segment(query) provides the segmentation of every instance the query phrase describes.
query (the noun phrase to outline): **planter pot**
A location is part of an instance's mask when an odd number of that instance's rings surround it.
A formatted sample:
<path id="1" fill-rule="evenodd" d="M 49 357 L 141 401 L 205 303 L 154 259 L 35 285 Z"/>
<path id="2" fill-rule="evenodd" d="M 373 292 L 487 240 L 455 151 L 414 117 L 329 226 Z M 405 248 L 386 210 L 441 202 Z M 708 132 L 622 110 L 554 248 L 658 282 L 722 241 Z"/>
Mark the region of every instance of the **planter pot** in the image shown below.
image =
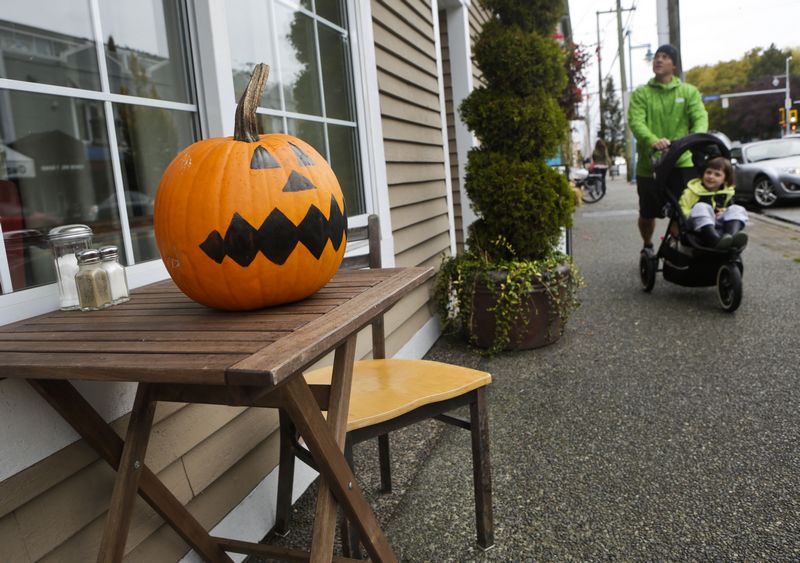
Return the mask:
<path id="1" fill-rule="evenodd" d="M 535 284 L 533 290 L 523 304 L 523 316 L 513 323 L 509 331 L 510 341 L 504 350 L 520 350 L 538 348 L 555 342 L 560 338 L 562 329 L 562 319 L 551 303 L 542 284 Z M 490 348 L 495 339 L 495 312 L 491 309 L 495 306 L 496 300 L 491 290 L 482 283 L 477 286 L 472 303 L 471 340 L 478 348 Z M 569 276 L 569 269 L 566 265 L 557 267 L 558 276 Z M 503 272 L 497 272 L 498 284 L 504 277 Z M 560 297 L 564 299 L 564 291 Z M 527 323 L 523 320 L 527 317 Z"/>

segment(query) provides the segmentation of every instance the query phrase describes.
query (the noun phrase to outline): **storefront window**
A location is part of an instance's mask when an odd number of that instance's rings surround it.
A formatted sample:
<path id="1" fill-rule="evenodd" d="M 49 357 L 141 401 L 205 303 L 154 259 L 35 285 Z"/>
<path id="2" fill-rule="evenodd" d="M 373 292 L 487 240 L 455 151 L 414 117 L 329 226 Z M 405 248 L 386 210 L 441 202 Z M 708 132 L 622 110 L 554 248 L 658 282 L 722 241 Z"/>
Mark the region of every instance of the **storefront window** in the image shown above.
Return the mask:
<path id="1" fill-rule="evenodd" d="M 255 64 L 265 61 L 271 68 L 266 91 L 261 100 L 260 116 L 271 115 L 274 128 L 262 132 L 285 132 L 300 137 L 316 148 L 330 163 L 345 193 L 348 214 L 352 216 L 366 213 L 355 107 L 351 47 L 348 34 L 345 4 L 342 0 L 304 0 L 298 3 L 285 0 L 229 0 L 228 24 L 234 88 L 237 99 L 242 95 Z"/>
<path id="2" fill-rule="evenodd" d="M 152 227 L 153 203 L 160 176 L 175 154 L 200 136 L 191 80 L 184 3 L 177 0 L 153 0 L 143 3 L 124 3 L 102 0 L 98 3 L 31 0 L 7 4 L 0 27 L 0 78 L 5 79 L 0 85 L 0 224 L 5 251 L 0 246 L 0 288 L 4 294 L 54 282 L 55 274 L 46 237 L 52 227 L 80 222 L 93 228 L 93 245 L 115 244 L 120 248 L 120 260 L 128 265 L 158 258 Z M 98 43 L 103 44 L 104 64 L 97 64 Z M 99 19 L 91 12 L 92 6 L 99 6 Z M 94 29 L 89 22 L 100 20 L 99 29 Z"/>

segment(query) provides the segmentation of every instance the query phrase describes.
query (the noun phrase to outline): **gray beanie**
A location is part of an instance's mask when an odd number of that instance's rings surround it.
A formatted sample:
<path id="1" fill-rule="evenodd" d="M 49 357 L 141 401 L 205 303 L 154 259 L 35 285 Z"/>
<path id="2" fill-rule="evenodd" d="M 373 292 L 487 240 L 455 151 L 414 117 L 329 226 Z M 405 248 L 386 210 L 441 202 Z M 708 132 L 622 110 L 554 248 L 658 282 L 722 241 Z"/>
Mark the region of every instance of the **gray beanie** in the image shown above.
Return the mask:
<path id="1" fill-rule="evenodd" d="M 656 50 L 656 54 L 661 53 L 665 54 L 671 58 L 674 65 L 677 66 L 678 64 L 678 52 L 676 48 L 669 44 L 662 45 Z"/>

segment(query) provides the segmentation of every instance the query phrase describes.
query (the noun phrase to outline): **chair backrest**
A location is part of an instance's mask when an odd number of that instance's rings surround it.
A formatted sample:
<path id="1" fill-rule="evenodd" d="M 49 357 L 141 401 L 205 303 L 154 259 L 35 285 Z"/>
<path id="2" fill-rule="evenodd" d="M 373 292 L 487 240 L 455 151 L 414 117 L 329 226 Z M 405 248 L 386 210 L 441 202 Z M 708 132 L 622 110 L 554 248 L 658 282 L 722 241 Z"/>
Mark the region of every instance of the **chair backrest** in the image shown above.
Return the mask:
<path id="1" fill-rule="evenodd" d="M 368 216 L 367 226 L 347 228 L 347 241 L 348 245 L 366 240 L 368 244 L 366 253 L 361 252 L 344 258 L 341 267 L 343 269 L 381 268 L 380 224 L 378 215 L 373 214 Z M 383 316 L 379 316 L 372 324 L 372 350 L 374 359 L 385 359 L 385 337 Z"/>

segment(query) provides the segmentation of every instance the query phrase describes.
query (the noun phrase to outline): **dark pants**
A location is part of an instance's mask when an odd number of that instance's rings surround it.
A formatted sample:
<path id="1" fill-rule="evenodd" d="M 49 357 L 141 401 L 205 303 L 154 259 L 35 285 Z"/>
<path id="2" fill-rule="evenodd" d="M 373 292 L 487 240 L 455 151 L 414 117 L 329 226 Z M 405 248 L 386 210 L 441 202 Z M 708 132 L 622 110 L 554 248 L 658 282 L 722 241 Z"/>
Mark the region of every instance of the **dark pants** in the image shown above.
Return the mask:
<path id="1" fill-rule="evenodd" d="M 639 217 L 643 219 L 653 219 L 665 217 L 664 211 L 664 207 L 667 202 L 662 192 L 658 187 L 655 180 L 651 177 L 647 177 L 637 176 L 637 191 L 639 198 Z M 668 185 L 671 192 L 678 200 L 683 190 L 691 179 L 695 178 L 697 175 L 693 168 L 674 168 L 668 179 Z"/>

